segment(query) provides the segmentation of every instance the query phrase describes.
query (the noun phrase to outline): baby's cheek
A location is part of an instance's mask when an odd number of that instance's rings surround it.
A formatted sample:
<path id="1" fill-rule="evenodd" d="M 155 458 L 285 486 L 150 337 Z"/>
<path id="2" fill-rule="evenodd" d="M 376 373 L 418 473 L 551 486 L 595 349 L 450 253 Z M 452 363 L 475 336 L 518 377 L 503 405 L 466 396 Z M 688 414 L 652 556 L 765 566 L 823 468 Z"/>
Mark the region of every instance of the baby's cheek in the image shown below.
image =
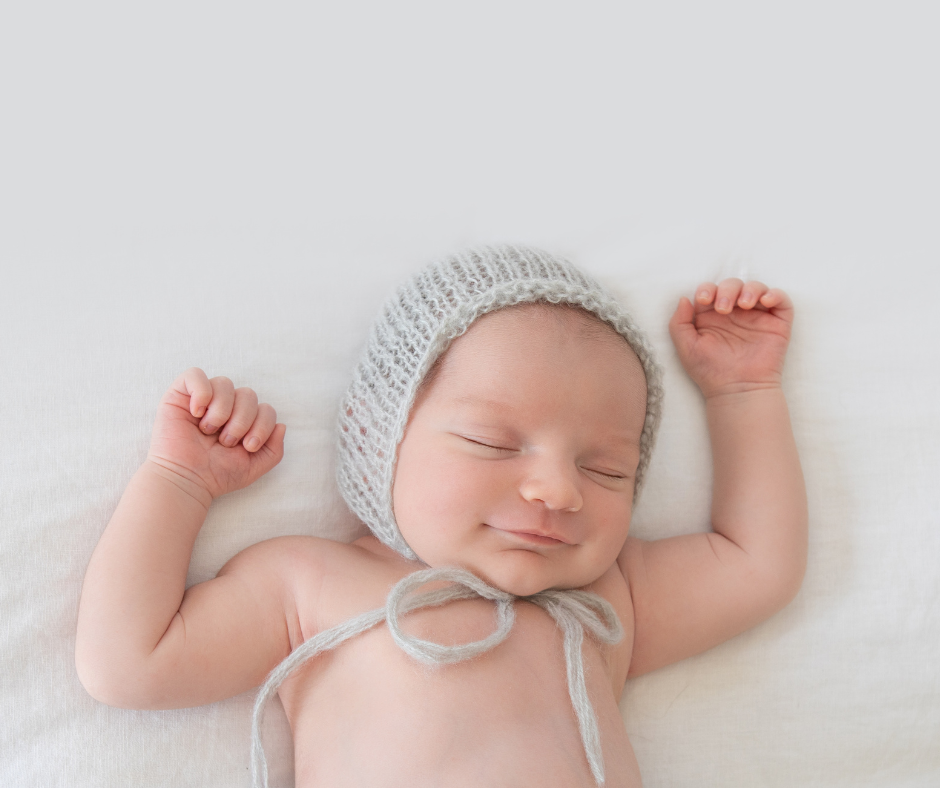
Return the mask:
<path id="1" fill-rule="evenodd" d="M 419 462 L 416 456 L 399 465 L 393 495 L 396 519 L 407 542 L 423 560 L 430 562 L 431 558 L 458 549 L 463 536 L 485 516 L 488 477 L 472 464 L 460 460 L 437 455 Z"/>
<path id="2" fill-rule="evenodd" d="M 424 517 L 431 517 L 437 519 L 454 517 L 457 513 L 464 512 L 468 504 L 473 502 L 476 485 L 472 476 L 463 463 L 451 461 L 437 457 L 426 464 L 419 474 L 411 474 L 407 495 L 415 510 L 420 511 Z"/>
<path id="3" fill-rule="evenodd" d="M 599 508 L 597 519 L 598 523 L 591 558 L 605 571 L 615 561 L 622 549 L 628 535 L 632 509 L 631 505 L 618 501 Z"/>

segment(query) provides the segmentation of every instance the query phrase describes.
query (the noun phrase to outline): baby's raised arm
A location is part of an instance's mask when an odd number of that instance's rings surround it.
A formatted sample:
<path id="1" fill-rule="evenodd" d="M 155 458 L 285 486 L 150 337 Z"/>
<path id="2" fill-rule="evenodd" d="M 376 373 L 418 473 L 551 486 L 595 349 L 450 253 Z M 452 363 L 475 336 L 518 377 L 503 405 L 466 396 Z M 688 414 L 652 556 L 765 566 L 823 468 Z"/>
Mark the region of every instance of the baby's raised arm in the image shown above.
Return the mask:
<path id="1" fill-rule="evenodd" d="M 798 591 L 805 570 L 807 543 L 807 516 L 805 487 L 780 380 L 793 317 L 792 303 L 783 291 L 733 278 L 716 285 L 707 282 L 696 290 L 695 304 L 682 297 L 669 327 L 682 364 L 704 394 L 713 455 L 714 483 L 711 515 L 713 532 L 647 542 L 629 538 L 619 561 L 632 590 L 636 620 L 635 644 L 630 673 L 634 676 L 703 651 L 762 621 L 787 604 Z"/>
<path id="2" fill-rule="evenodd" d="M 286 427 L 277 423 L 273 407 L 259 403 L 252 389 L 237 388 L 224 376 L 209 380 L 202 370 L 193 368 L 182 374 L 160 400 L 148 458 L 131 480 L 91 559 L 82 589 L 76 643 L 76 665 L 82 683 L 95 698 L 112 705 L 136 708 L 165 708 L 198 705 L 234 695 L 260 683 L 268 670 L 290 652 L 281 573 L 277 571 L 277 540 L 256 545 L 235 557 L 215 579 L 184 590 L 193 545 L 213 498 L 250 484 L 281 461 Z"/>

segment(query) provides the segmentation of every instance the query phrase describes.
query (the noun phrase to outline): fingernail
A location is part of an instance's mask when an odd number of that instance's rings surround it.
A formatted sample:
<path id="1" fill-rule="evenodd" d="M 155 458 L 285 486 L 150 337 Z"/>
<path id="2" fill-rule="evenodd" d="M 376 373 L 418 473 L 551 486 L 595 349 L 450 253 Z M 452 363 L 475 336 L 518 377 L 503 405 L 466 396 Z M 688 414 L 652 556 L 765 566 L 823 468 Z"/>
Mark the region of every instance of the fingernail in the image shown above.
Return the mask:
<path id="1" fill-rule="evenodd" d="M 232 447 L 236 445 L 238 441 L 237 439 L 230 435 L 226 435 L 220 438 L 220 442 L 227 447 Z"/>
<path id="2" fill-rule="evenodd" d="M 699 292 L 698 292 L 696 296 L 697 300 L 706 300 L 708 296 L 708 295 L 707 291 L 703 290 Z"/>
<path id="3" fill-rule="evenodd" d="M 730 300 L 726 297 L 724 297 L 719 300 L 718 308 L 724 310 L 730 308 Z"/>
<path id="4" fill-rule="evenodd" d="M 200 406 L 195 413 L 195 417 L 200 418 L 205 414 L 206 409 L 204 406 Z"/>
<path id="5" fill-rule="evenodd" d="M 256 437 L 251 437 L 245 444 L 246 449 L 250 451 L 255 451 L 259 448 L 260 444 L 260 440 Z"/>
<path id="6" fill-rule="evenodd" d="M 206 424 L 202 427 L 205 434 L 212 434 L 218 428 L 215 426 L 210 424 Z"/>

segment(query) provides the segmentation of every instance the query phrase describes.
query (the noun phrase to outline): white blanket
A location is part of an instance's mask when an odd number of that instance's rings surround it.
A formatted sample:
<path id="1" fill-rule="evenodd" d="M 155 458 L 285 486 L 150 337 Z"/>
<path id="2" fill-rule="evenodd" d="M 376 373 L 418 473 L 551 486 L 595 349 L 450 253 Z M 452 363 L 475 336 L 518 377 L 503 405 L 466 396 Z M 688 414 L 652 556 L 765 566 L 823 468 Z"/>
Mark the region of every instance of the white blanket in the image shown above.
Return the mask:
<path id="1" fill-rule="evenodd" d="M 647 786 L 940 786 L 940 365 L 937 76 L 940 64 L 927 6 L 864 10 L 822 3 L 778 12 L 711 4 L 636 14 L 613 4 L 554 6 L 509 2 L 445 12 L 437 4 L 374 4 L 333 9 L 155 6 L 147 11 L 82 4 L 44 12 L 25 4 L 0 26 L 5 109 L 0 156 L 0 786 L 247 786 L 251 693 L 212 706 L 179 711 L 137 712 L 105 708 L 84 693 L 73 666 L 75 619 L 84 567 L 128 480 L 145 455 L 157 401 L 178 372 L 193 364 L 255 388 L 288 426 L 284 462 L 255 485 L 215 502 L 195 548 L 188 582 L 207 580 L 240 548 L 279 534 L 312 534 L 348 540 L 362 532 L 333 487 L 333 415 L 373 316 L 393 286 L 427 260 L 469 243 L 512 240 L 568 256 L 617 290 L 653 339 L 667 373 L 664 423 L 633 529 L 646 539 L 707 528 L 711 469 L 702 402 L 678 363 L 665 327 L 677 299 L 703 280 L 742 273 L 788 290 L 798 309 L 784 380 L 808 488 L 811 530 L 808 572 L 798 599 L 773 619 L 705 654 L 629 682 L 620 705 Z M 271 706 L 264 734 L 275 788 L 293 785 L 290 734 L 282 710 Z"/>

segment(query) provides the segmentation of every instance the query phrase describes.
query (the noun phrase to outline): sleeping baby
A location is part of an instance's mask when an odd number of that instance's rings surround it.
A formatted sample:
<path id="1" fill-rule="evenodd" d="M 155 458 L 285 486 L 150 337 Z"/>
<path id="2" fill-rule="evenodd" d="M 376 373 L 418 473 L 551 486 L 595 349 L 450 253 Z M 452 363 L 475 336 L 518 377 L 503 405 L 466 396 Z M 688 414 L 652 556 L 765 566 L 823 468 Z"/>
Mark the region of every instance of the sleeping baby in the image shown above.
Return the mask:
<path id="1" fill-rule="evenodd" d="M 253 722 L 252 771 L 256 786 L 267 784 L 267 770 L 260 734 L 265 703 L 278 693 L 291 725 L 297 787 L 639 787 L 641 776 L 617 705 L 627 679 L 706 650 L 769 617 L 797 594 L 806 563 L 807 519 L 804 484 L 780 379 L 794 311 L 785 292 L 737 279 L 704 284 L 677 305 L 669 329 L 681 362 L 705 398 L 713 455 L 712 531 L 646 542 L 628 535 L 631 516 L 650 458 L 661 411 L 661 374 L 645 337 L 622 307 L 592 279 L 565 260 L 524 246 L 471 249 L 426 268 L 395 292 L 377 320 L 339 414 L 337 480 L 343 497 L 371 534 L 349 544 L 308 536 L 286 536 L 255 544 L 232 558 L 212 580 L 184 588 L 193 545 L 213 499 L 251 484 L 281 461 L 286 428 L 252 390 L 194 368 L 180 375 L 160 401 L 147 460 L 131 480 L 89 563 L 81 597 L 76 648 L 77 672 L 90 695 L 111 706 L 163 710 L 211 703 L 260 686 Z"/>

